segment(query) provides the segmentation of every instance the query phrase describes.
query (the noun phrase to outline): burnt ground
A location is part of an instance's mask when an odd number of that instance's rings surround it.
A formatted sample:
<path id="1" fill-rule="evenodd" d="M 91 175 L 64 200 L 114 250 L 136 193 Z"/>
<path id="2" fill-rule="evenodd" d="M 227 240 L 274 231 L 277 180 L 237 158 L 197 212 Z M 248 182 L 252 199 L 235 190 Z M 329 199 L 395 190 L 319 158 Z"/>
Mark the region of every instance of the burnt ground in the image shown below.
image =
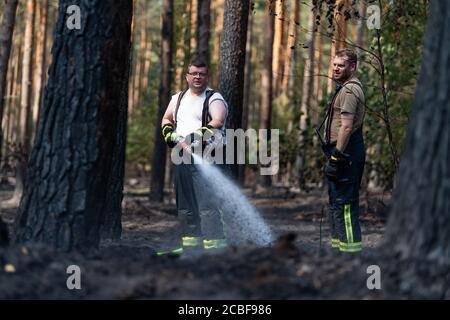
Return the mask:
<path id="1" fill-rule="evenodd" d="M 74 253 L 68 254 L 56 253 L 43 246 L 12 246 L 5 249 L 0 248 L 0 299 L 7 299 L 233 299 L 345 299 L 450 298 L 450 279 L 448 266 L 432 266 L 422 261 L 399 261 L 383 257 L 378 249 L 382 243 L 389 195 L 375 194 L 361 198 L 362 208 L 361 220 L 365 250 L 362 255 L 341 255 L 328 248 L 328 228 L 325 210 L 327 198 L 325 192 L 318 190 L 307 193 L 295 193 L 283 188 L 274 188 L 262 194 L 250 196 L 252 202 L 258 209 L 278 240 L 269 247 L 257 247 L 251 244 L 235 245 L 220 253 L 190 257 L 154 256 L 155 250 L 170 245 L 177 238 L 177 223 L 175 205 L 173 199 L 162 205 L 149 202 L 146 196 L 145 184 L 135 180 L 128 180 L 123 206 L 123 233 L 121 241 L 103 243 L 99 251 L 85 255 Z M 367 285 L 367 268 L 371 265 L 379 265 L 382 272 L 382 290 L 368 290 Z M 65 271 L 69 265 L 78 265 L 81 269 L 81 290 L 68 290 L 66 284 L 68 275 Z M 1 215 L 11 229 L 16 208 L 2 208 Z M 0 199 L 3 203 L 12 193 L 12 187 L 3 185 L 0 194 Z M 320 246 L 320 228 L 321 224 L 323 237 L 322 250 Z M 410 279 L 421 279 L 413 285 Z"/>

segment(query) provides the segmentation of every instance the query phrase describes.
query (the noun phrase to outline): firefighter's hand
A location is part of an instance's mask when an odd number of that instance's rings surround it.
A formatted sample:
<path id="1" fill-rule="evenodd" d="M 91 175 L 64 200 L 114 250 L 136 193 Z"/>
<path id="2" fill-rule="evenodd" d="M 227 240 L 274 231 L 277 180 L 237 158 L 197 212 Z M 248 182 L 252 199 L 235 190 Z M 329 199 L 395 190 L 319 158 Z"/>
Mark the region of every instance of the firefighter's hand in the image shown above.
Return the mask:
<path id="1" fill-rule="evenodd" d="M 324 172 L 327 177 L 331 180 L 336 180 L 341 176 L 344 169 L 347 164 L 348 166 L 349 160 L 349 155 L 344 153 L 340 151 L 334 147 L 330 152 L 330 156 L 327 161 L 324 168 Z"/>
<path id="2" fill-rule="evenodd" d="M 180 137 L 175 131 L 174 126 L 171 124 L 167 124 L 163 126 L 162 130 L 162 134 L 166 143 L 167 143 L 168 147 L 171 148 L 175 147 Z"/>
<path id="3" fill-rule="evenodd" d="M 209 125 L 196 130 L 196 131 L 190 134 L 189 139 L 189 143 L 194 143 L 203 142 L 204 138 L 206 137 L 207 139 L 211 138 L 212 135 L 213 137 L 214 132 L 212 131 L 213 127 Z"/>

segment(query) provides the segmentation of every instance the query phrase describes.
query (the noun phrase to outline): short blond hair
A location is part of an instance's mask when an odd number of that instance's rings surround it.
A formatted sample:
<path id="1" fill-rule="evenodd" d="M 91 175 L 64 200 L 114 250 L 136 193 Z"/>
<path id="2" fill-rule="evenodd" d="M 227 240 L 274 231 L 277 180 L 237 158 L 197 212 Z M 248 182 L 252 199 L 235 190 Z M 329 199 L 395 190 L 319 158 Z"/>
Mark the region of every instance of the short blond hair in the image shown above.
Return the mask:
<path id="1" fill-rule="evenodd" d="M 345 48 L 338 51 L 337 50 L 336 57 L 342 58 L 344 57 L 348 58 L 346 60 L 353 64 L 353 63 L 357 65 L 358 61 L 358 59 L 357 55 L 354 50 L 347 48 Z"/>

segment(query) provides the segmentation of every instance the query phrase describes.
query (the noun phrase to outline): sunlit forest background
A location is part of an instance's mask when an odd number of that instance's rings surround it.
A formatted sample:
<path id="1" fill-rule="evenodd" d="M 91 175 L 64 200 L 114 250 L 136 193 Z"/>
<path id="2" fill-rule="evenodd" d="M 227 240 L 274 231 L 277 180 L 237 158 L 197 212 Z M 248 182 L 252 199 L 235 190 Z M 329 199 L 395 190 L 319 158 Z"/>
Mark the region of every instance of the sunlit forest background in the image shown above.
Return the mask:
<path id="1" fill-rule="evenodd" d="M 427 1 L 400 0 L 396 1 L 373 1 L 339 0 L 331 7 L 324 1 L 257 1 L 252 2 L 248 28 L 245 72 L 242 128 L 274 128 L 280 130 L 280 173 L 271 179 L 270 184 L 306 189 L 322 183 L 322 154 L 314 130 L 325 116 L 327 101 L 333 90 L 330 65 L 336 50 L 346 47 L 356 49 L 360 58 L 358 76 L 364 85 L 367 109 L 364 131 L 367 148 L 367 161 L 363 186 L 364 190 L 392 190 L 404 139 L 421 59 L 421 48 L 427 14 Z M 3 138 L 1 142 L 1 179 L 17 176 L 17 161 L 28 156 L 33 139 L 42 102 L 48 67 L 52 61 L 51 50 L 58 6 L 57 0 L 28 0 L 19 3 L 7 78 L 2 126 Z M 161 83 L 161 1 L 134 0 L 132 63 L 129 85 L 129 106 L 126 157 L 127 176 L 150 177 L 153 156 L 161 156 L 154 152 L 155 128 L 158 123 L 158 94 Z M 199 31 L 208 36 L 211 75 L 210 87 L 219 88 L 220 50 L 224 12 L 224 0 L 201 1 L 209 4 L 205 12 L 200 12 L 198 0 L 174 0 L 172 44 L 172 74 L 169 91 L 174 94 L 186 87 L 184 77 L 188 62 L 196 52 Z M 381 5 L 381 30 L 367 28 L 368 6 Z M 240 175 L 240 180 L 247 185 L 254 185 L 256 166 L 248 165 Z M 170 187 L 171 178 L 170 161 L 166 161 L 165 177 L 166 187 Z M 274 17 L 273 38 L 268 40 L 267 36 L 270 17 Z M 262 84 L 265 71 L 270 71 L 270 88 Z M 200 25 L 198 17 L 202 14 L 209 16 L 209 24 Z M 267 105 L 263 102 L 268 93 L 270 98 Z M 0 10 L 3 11 L 4 2 L 0 2 Z M 268 48 L 272 58 L 267 60 Z"/>

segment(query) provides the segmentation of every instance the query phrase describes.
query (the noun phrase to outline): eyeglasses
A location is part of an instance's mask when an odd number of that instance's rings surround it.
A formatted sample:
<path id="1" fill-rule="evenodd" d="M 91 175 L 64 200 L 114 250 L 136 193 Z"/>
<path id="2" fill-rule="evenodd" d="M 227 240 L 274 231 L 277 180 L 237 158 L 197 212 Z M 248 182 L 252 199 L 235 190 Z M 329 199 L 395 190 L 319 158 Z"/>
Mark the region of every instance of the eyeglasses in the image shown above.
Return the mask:
<path id="1" fill-rule="evenodd" d="M 194 77 L 198 77 L 203 78 L 207 76 L 207 74 L 205 73 L 199 72 L 195 72 L 189 73 L 190 72 L 186 73 Z"/>

